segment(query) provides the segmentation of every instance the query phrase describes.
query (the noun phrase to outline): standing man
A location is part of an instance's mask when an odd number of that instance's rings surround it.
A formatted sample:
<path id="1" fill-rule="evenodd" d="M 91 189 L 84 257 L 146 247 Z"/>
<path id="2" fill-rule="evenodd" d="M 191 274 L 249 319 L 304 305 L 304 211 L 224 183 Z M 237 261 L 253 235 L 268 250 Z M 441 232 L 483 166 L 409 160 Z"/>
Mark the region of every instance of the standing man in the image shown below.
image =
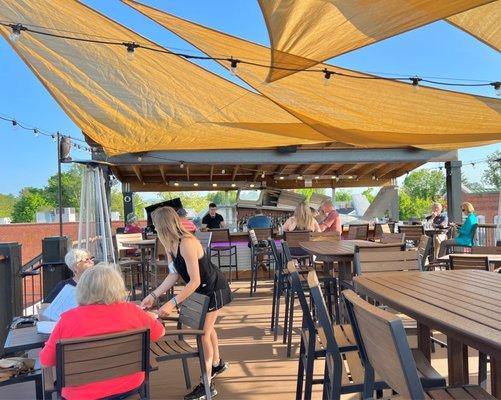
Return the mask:
<path id="1" fill-rule="evenodd" d="M 261 207 L 257 207 L 255 211 L 255 215 L 248 219 L 247 225 L 248 229 L 265 228 L 271 228 L 272 226 L 272 222 L 271 218 L 263 214 L 262 208 Z"/>
<path id="2" fill-rule="evenodd" d="M 207 226 L 208 229 L 213 229 L 226 228 L 226 223 L 225 225 L 224 218 L 218 213 L 217 212 L 217 205 L 214 203 L 210 203 L 209 206 L 209 212 L 204 216 L 202 220 L 202 224 Z"/>
<path id="3" fill-rule="evenodd" d="M 323 212 L 326 217 L 321 224 L 319 224 L 321 232 L 329 231 L 333 231 L 338 232 L 341 236 L 342 230 L 341 223 L 341 219 L 339 213 L 335 209 L 331 200 L 324 200 L 321 204 L 320 210 Z"/>

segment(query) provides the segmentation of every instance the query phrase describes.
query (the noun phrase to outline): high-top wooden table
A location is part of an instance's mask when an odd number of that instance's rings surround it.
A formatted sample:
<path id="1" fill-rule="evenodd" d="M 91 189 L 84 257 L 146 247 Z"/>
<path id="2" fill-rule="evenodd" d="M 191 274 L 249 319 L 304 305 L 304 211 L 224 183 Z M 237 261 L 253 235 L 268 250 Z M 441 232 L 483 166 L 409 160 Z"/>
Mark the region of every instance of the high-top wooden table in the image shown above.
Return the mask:
<path id="1" fill-rule="evenodd" d="M 327 263 L 337 262 L 339 267 L 339 278 L 340 282 L 347 281 L 351 281 L 352 277 L 352 268 L 351 264 L 354 258 L 355 246 L 372 246 L 376 247 L 380 245 L 375 242 L 360 240 L 341 240 L 337 241 L 316 241 L 300 242 L 299 245 L 310 254 L 316 256 L 318 260 Z"/>
<path id="2" fill-rule="evenodd" d="M 452 271 L 376 273 L 353 278 L 356 290 L 415 319 L 418 323 L 418 345 L 425 355 L 430 359 L 430 329 L 435 329 L 447 335 L 448 349 L 448 372 L 450 385 L 463 385 L 468 383 L 468 360 L 465 346 L 469 346 L 491 356 L 491 371 L 492 394 L 501 400 L 501 274 L 492 272 L 475 270 L 454 270 Z"/>
<path id="3" fill-rule="evenodd" d="M 147 251 L 152 255 L 153 251 L 156 241 L 156 239 L 142 239 L 138 240 L 128 240 L 120 243 L 125 246 L 139 249 L 141 253 L 141 262 L 142 288 L 142 294 L 143 298 L 147 296 L 147 293 L 149 284 L 148 273 L 149 265 L 149 261 L 147 255 Z M 131 289 L 134 290 L 134 288 Z"/>

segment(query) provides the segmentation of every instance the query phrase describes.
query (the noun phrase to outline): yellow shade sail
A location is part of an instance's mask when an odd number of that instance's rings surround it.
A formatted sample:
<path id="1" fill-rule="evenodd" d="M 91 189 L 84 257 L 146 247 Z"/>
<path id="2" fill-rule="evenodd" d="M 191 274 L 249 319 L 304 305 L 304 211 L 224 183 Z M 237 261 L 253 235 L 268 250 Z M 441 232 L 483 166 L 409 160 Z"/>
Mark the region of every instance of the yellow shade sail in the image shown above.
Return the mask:
<path id="1" fill-rule="evenodd" d="M 501 0 L 496 1 L 447 18 L 447 21 L 475 37 L 496 50 L 501 52 Z"/>
<path id="2" fill-rule="evenodd" d="M 493 98 L 470 95 L 423 87 L 414 90 L 411 85 L 399 82 L 373 79 L 368 75 L 324 64 L 319 67 L 355 77 L 333 75 L 328 81 L 328 85 L 324 85 L 322 73 L 303 71 L 266 84 L 267 68 L 242 63 L 238 65 L 237 72 L 238 76 L 257 90 L 300 120 L 331 139 L 359 147 L 403 147 L 410 146 L 426 149 L 449 150 L 498 142 L 501 138 L 501 102 Z M 269 65 L 270 53 L 269 48 L 219 32 L 129 0 L 122 0 L 211 56 L 228 57 Z M 229 68 L 229 62 L 221 61 L 222 65 Z"/>
<path id="3" fill-rule="evenodd" d="M 20 39 L 12 46 L 77 126 L 111 155 L 152 150 L 186 150 L 256 148 L 327 142 L 332 140 L 316 131 L 259 94 L 249 91 L 199 67 L 178 56 L 139 48 L 134 51 L 135 59 L 128 62 L 126 48 L 122 43 L 133 42 L 161 50 L 159 46 L 75 0 L 0 0 L 0 21 L 15 24 L 20 23 L 27 27 L 52 34 L 107 41 L 119 45 L 91 43 L 43 35 L 28 31 L 22 31 Z M 0 33 L 7 41 L 11 32 L 9 27 L 1 26 Z"/>
<path id="4" fill-rule="evenodd" d="M 320 62 L 370 44 L 430 23 L 488 3 L 492 0 L 339 0 L 258 0 L 268 29 L 272 51 L 271 56 L 271 67 L 306 69 Z M 274 81 L 295 72 L 271 68 L 267 80 Z"/>

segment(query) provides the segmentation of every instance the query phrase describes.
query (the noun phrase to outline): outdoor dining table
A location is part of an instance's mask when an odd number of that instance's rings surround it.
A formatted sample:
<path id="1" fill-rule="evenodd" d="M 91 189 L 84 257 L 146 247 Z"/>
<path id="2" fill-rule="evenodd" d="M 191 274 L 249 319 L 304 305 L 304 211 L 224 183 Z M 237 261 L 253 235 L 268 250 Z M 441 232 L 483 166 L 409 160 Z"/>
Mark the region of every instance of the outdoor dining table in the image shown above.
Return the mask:
<path id="1" fill-rule="evenodd" d="M 4 346 L 4 353 L 8 354 L 12 354 L 21 351 L 25 351 L 42 347 L 49 338 L 49 334 L 42 334 L 37 332 L 37 326 L 28 326 L 30 327 L 25 327 L 13 329 L 10 329 L 6 338 Z"/>
<path id="2" fill-rule="evenodd" d="M 157 239 L 142 239 L 140 240 L 129 240 L 121 242 L 121 244 L 127 247 L 131 247 L 139 249 L 141 253 L 141 259 L 140 266 L 141 264 L 142 287 L 142 294 L 144 298 L 148 290 L 147 272 L 149 264 L 146 253 L 154 248 Z"/>
<path id="3" fill-rule="evenodd" d="M 449 271 L 376 273 L 355 277 L 354 282 L 357 291 L 415 319 L 418 324 L 418 346 L 430 360 L 431 355 L 430 330 L 434 329 L 447 335 L 448 373 L 449 385 L 463 385 L 468 383 L 468 360 L 465 345 L 490 356 L 492 394 L 501 400 L 501 274 L 478 270 L 447 270 Z"/>
<path id="4" fill-rule="evenodd" d="M 354 256 L 356 246 L 371 246 L 375 247 L 379 246 L 379 243 L 370 241 L 360 240 L 341 240 L 337 241 L 313 241 L 301 242 L 299 243 L 300 247 L 310 254 L 316 256 L 316 259 L 325 263 L 330 268 L 334 262 L 338 262 L 338 275 L 340 283 L 343 282 L 351 281 L 352 277 L 352 263 Z"/>

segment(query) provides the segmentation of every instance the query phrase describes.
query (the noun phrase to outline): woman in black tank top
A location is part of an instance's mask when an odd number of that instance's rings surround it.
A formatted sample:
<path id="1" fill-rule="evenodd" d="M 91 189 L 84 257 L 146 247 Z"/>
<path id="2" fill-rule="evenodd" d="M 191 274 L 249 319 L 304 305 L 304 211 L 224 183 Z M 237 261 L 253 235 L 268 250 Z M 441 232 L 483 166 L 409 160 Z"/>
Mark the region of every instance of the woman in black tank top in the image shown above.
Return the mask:
<path id="1" fill-rule="evenodd" d="M 214 325 L 218 315 L 218 310 L 232 300 L 232 294 L 225 277 L 219 269 L 212 264 L 200 243 L 193 235 L 186 231 L 174 209 L 169 207 L 163 207 L 156 210 L 152 213 L 153 223 L 158 234 L 159 239 L 165 248 L 169 265 L 169 273 L 163 282 L 142 301 L 142 307 L 152 307 L 157 299 L 175 285 L 180 275 L 186 284 L 182 291 L 162 306 L 159 310 L 159 316 L 167 316 L 181 303 L 195 291 L 209 297 L 209 307 L 204 326 L 204 335 L 202 339 L 206 364 L 210 382 L 211 378 L 227 369 L 228 365 L 220 358 L 218 340 Z M 204 385 L 200 384 L 189 394 L 185 396 L 185 400 L 192 400 L 202 398 L 205 394 Z M 211 391 L 214 396 L 217 392 L 211 382 Z"/>

